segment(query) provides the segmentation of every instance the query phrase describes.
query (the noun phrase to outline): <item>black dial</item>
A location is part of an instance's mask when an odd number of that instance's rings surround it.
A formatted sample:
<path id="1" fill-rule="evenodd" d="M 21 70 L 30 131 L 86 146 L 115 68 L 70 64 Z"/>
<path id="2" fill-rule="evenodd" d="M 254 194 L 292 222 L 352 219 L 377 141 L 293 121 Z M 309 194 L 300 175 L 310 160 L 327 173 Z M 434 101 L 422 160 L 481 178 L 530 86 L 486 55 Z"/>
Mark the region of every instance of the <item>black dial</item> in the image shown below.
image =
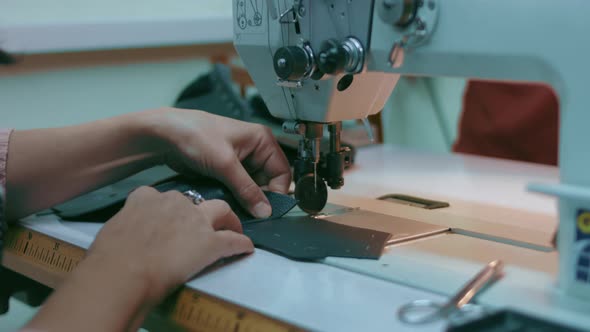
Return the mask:
<path id="1" fill-rule="evenodd" d="M 320 70 L 324 73 L 331 74 L 337 74 L 343 71 L 347 60 L 347 53 L 341 43 L 333 39 L 331 39 L 324 42 L 321 47 L 321 50 L 318 56 L 318 66 Z"/>
<path id="2" fill-rule="evenodd" d="M 306 52 L 303 48 L 296 46 L 289 46 L 278 49 L 274 55 L 274 69 L 278 77 L 284 80 L 299 80 L 309 71 L 309 58 Z"/>

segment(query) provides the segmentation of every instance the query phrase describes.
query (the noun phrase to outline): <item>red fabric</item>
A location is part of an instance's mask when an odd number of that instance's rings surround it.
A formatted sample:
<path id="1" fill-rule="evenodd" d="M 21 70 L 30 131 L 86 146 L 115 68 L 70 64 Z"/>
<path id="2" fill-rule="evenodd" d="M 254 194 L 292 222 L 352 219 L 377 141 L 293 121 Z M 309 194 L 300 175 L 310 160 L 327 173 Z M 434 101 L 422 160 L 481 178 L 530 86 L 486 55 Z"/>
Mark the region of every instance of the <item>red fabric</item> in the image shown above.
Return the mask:
<path id="1" fill-rule="evenodd" d="M 558 99 L 551 88 L 541 85 L 474 81 L 469 81 L 464 95 L 463 112 L 459 126 L 459 133 L 458 138 L 454 145 L 453 150 L 457 152 L 547 164 L 557 165 L 558 137 Z"/>

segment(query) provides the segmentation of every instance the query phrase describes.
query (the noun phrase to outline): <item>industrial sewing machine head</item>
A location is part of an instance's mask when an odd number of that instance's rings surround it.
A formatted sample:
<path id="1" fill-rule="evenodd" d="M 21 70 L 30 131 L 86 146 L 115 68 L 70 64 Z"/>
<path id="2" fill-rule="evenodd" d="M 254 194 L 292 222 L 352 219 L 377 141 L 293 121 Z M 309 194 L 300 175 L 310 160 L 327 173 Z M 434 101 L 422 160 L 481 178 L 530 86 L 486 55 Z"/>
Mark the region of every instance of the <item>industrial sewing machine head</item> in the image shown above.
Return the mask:
<path id="1" fill-rule="evenodd" d="M 385 73 L 367 72 L 373 7 L 370 1 L 274 1 L 234 0 L 235 44 L 239 54 L 271 112 L 274 116 L 285 120 L 283 127 L 284 132 L 300 135 L 298 158 L 294 165 L 295 194 L 301 208 L 310 213 L 318 213 L 327 202 L 327 185 L 333 189 L 338 189 L 344 185 L 343 171 L 350 158 L 348 150 L 340 145 L 341 121 L 365 118 L 381 110 L 395 85 L 397 76 Z M 321 153 L 320 144 L 325 128 L 330 135 L 329 152 Z M 407 7 L 404 18 L 409 21 L 412 13 Z"/>
<path id="2" fill-rule="evenodd" d="M 587 109 L 587 79 L 590 75 L 587 57 L 590 52 L 590 43 L 585 43 L 590 26 L 587 14 L 590 10 L 590 2 L 581 0 L 557 1 L 553 0 L 306 0 L 234 0 L 234 42 L 240 56 L 272 114 L 285 120 L 284 131 L 300 134 L 299 159 L 295 165 L 296 192 L 300 207 L 309 212 L 318 212 L 328 199 L 325 183 L 335 189 L 343 185 L 342 175 L 347 153 L 340 146 L 340 122 L 349 119 L 362 119 L 381 110 L 401 75 L 430 76 L 452 76 L 496 80 L 540 82 L 552 85 L 560 98 L 560 184 L 530 186 L 532 190 L 558 196 L 560 221 L 558 243 L 560 254 L 560 286 L 570 295 L 590 299 L 590 273 L 582 272 L 585 254 L 590 251 L 590 229 L 586 226 L 590 208 L 590 152 L 587 148 L 587 127 L 590 122 L 590 113 Z M 322 155 L 318 146 L 325 127 L 329 128 L 330 152 Z"/>

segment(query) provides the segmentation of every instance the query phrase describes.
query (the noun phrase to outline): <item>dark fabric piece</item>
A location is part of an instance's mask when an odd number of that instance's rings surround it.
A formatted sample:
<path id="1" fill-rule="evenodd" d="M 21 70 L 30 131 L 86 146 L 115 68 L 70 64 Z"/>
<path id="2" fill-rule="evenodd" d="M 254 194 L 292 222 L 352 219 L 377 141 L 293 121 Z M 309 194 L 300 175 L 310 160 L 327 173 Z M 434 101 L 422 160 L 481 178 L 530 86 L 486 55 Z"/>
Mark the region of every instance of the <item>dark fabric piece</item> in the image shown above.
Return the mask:
<path id="1" fill-rule="evenodd" d="M 103 221 L 108 219 L 113 215 L 120 210 L 128 194 L 135 189 L 141 186 L 149 186 L 177 175 L 177 173 L 166 167 L 159 166 L 144 171 L 108 186 L 104 187 L 55 206 L 52 209 L 54 213 L 64 220 L 85 221 Z"/>
<path id="2" fill-rule="evenodd" d="M 269 218 L 265 219 L 253 219 L 245 210 L 243 214 L 236 213 L 242 222 L 243 224 L 247 224 L 254 223 L 266 220 L 270 220 L 280 218 L 286 214 L 292 209 L 296 206 L 296 200 L 290 196 L 273 192 L 265 191 L 264 193 L 269 201 L 272 207 L 272 214 Z"/>
<path id="3" fill-rule="evenodd" d="M 128 194 L 138 186 L 156 182 L 161 179 L 160 175 L 164 174 L 168 178 L 170 173 L 154 173 L 150 176 L 125 180 L 107 190 L 101 189 L 55 207 L 54 212 L 61 218 L 65 220 L 97 222 L 104 222 L 108 220 L 122 208 Z M 197 191 L 207 200 L 217 199 L 226 201 L 242 222 L 260 221 L 251 216 L 235 199 L 229 190 L 218 181 L 208 178 L 190 178 L 178 176 L 172 179 L 153 186 L 157 191 L 164 192 L 173 190 L 184 192 L 191 189 Z M 264 192 L 274 211 L 269 219 L 280 218 L 296 205 L 296 201 L 289 196 L 271 192 Z"/>
<path id="4" fill-rule="evenodd" d="M 255 223 L 251 223 L 244 226 L 244 234 L 251 238 L 255 246 L 275 252 L 292 259 L 301 260 L 315 260 L 325 258 L 330 256 L 335 257 L 363 258 L 368 259 L 378 259 L 381 255 L 384 247 L 392 234 L 383 232 L 343 225 L 320 219 L 305 217 L 287 217 Z"/>
<path id="5" fill-rule="evenodd" d="M 12 65 L 17 63 L 16 58 L 13 57 L 13 56 L 6 52 L 0 49 L 0 65 Z"/>
<path id="6" fill-rule="evenodd" d="M 474 81 L 470 81 L 465 92 L 463 106 L 463 112 L 459 126 L 458 138 L 452 149 L 457 152 L 553 165 L 557 164 L 559 113 L 558 99 L 551 88 L 543 85 Z"/>
<path id="7" fill-rule="evenodd" d="M 211 200 L 215 199 L 227 202 L 238 217 L 242 223 L 248 223 L 261 221 L 271 219 L 280 218 L 292 209 L 296 205 L 296 201 L 292 197 L 282 194 L 266 191 L 264 192 L 272 207 L 272 214 L 269 218 L 263 219 L 254 219 L 238 202 L 230 191 L 218 181 L 208 178 L 203 178 L 192 180 L 184 178 L 177 179 L 154 187 L 159 191 L 164 192 L 172 190 L 176 190 L 182 192 L 186 191 L 190 189 L 194 190 L 201 194 L 207 200 Z"/>

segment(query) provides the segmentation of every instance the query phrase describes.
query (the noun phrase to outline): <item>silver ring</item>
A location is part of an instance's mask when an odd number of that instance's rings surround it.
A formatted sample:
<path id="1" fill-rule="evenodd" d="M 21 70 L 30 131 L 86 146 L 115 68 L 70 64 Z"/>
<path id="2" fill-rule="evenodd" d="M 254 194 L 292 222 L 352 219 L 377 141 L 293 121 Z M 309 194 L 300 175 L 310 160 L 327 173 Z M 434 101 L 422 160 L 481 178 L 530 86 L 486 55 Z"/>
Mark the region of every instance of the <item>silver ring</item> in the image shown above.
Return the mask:
<path id="1" fill-rule="evenodd" d="M 194 190 L 188 190 L 183 193 L 183 194 L 193 202 L 193 204 L 198 205 L 206 200 L 204 198 L 201 194 Z"/>

